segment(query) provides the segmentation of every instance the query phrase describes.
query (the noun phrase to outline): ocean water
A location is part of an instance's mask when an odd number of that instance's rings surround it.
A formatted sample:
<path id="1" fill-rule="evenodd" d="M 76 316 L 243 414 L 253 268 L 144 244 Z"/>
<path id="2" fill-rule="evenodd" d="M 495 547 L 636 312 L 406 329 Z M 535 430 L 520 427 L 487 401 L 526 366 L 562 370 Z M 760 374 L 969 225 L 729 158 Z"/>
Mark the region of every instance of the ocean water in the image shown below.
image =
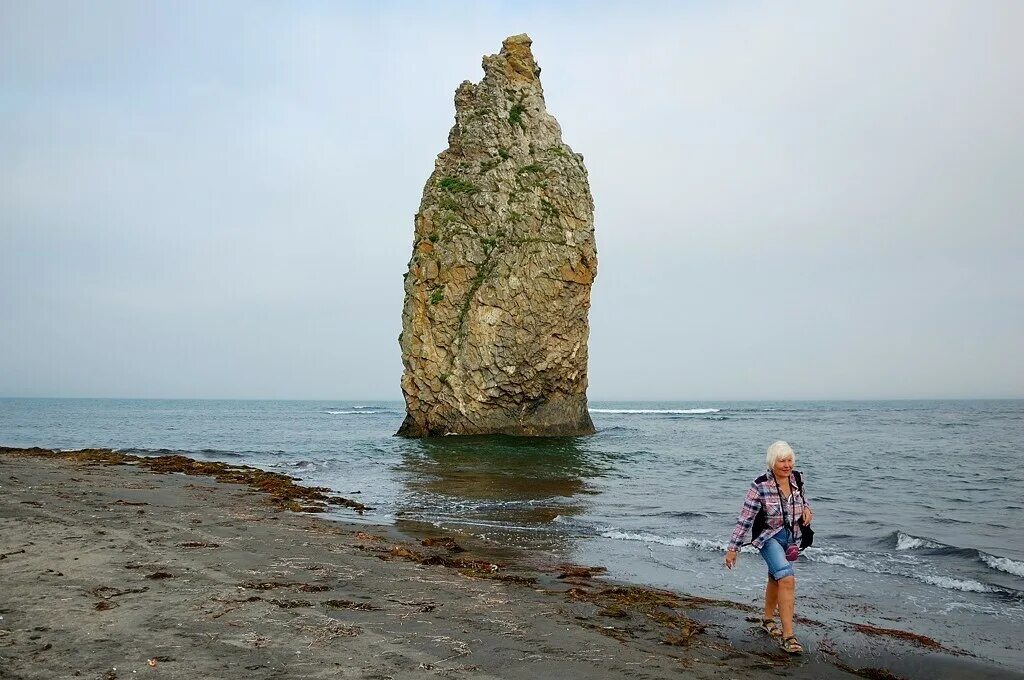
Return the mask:
<path id="1" fill-rule="evenodd" d="M 913 630 L 1019 670 L 1024 665 L 1024 401 L 760 402 L 597 402 L 590 405 L 598 433 L 590 437 L 529 440 L 506 437 L 447 437 L 428 441 L 393 438 L 405 412 L 401 402 L 0 399 L 0 445 L 56 448 L 109 447 L 142 454 L 180 452 L 197 458 L 249 464 L 285 472 L 375 507 L 361 521 L 409 526 L 425 522 L 508 549 L 608 567 L 611 577 L 718 598 L 758 604 L 766 568 L 757 553 L 743 552 L 735 571 L 721 567 L 724 548 L 748 485 L 764 468 L 764 449 L 775 438 L 791 442 L 815 513 L 816 543 L 798 561 L 798 612 L 809 617 Z"/>

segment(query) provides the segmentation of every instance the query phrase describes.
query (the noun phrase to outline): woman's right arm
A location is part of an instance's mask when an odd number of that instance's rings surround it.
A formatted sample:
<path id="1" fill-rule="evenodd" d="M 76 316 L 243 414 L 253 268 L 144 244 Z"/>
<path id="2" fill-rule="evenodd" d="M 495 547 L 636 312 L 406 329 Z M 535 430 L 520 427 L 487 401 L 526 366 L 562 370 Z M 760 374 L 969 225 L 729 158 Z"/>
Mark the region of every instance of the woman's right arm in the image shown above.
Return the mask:
<path id="1" fill-rule="evenodd" d="M 734 529 L 730 538 L 727 550 L 728 552 L 735 553 L 741 545 L 746 534 L 750 529 L 757 513 L 762 507 L 760 495 L 756 482 L 754 482 L 748 491 L 745 498 Z"/>

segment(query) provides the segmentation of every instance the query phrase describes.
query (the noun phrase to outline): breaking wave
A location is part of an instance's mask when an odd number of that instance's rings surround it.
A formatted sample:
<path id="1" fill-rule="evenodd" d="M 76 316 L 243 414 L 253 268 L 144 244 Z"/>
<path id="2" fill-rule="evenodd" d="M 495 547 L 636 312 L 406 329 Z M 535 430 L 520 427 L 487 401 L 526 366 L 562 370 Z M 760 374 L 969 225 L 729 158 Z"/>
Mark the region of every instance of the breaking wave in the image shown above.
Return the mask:
<path id="1" fill-rule="evenodd" d="M 922 550 L 937 555 L 954 555 L 978 561 L 991 569 L 1024 578 L 1024 562 L 991 554 L 974 548 L 963 548 L 942 543 L 926 538 L 914 536 L 897 530 L 893 536 L 895 540 L 895 550 L 900 551 Z"/>
<path id="2" fill-rule="evenodd" d="M 912 550 L 919 549 L 940 549 L 950 547 L 927 539 L 907 534 L 901 531 L 896 531 L 895 536 L 896 543 L 894 548 L 898 551 Z"/>
<path id="3" fill-rule="evenodd" d="M 1009 558 L 995 556 L 985 553 L 979 552 L 980 559 L 988 566 L 993 569 L 1024 578 L 1024 562 L 1013 560 Z"/>
<path id="4" fill-rule="evenodd" d="M 898 560 L 884 554 L 861 554 L 850 552 L 831 553 L 812 548 L 803 553 L 810 561 L 844 567 L 862 572 L 911 578 L 920 582 L 947 590 L 992 594 L 1005 596 L 1017 599 L 1024 597 L 1024 593 L 1013 589 L 984 583 L 971 578 L 957 578 L 941 574 L 927 573 L 921 564 L 912 565 L 902 564 Z"/>
<path id="5" fill-rule="evenodd" d="M 992 594 L 1015 598 L 1024 598 L 1024 593 L 1015 589 L 988 584 L 974 579 L 927 572 L 917 558 L 887 553 L 861 553 L 856 551 L 836 552 L 811 547 L 803 553 L 804 558 L 812 562 L 843 567 L 866 573 L 894 576 L 914 579 L 920 582 L 947 590 Z M 667 537 L 647 532 L 633 532 L 612 528 L 605 528 L 597 534 L 602 537 L 615 540 L 643 542 L 710 552 L 724 552 L 728 545 L 720 540 L 695 537 Z M 900 550 L 926 549 L 932 550 L 945 548 L 942 544 L 900 533 L 904 538 Z M 1009 559 L 989 556 L 987 560 L 982 558 L 990 567 L 1016 575 L 1024 569 L 1024 565 Z M 756 552 L 750 547 L 744 547 L 743 552 Z"/>
<path id="6" fill-rule="evenodd" d="M 708 539 L 684 537 L 674 538 L 667 538 L 655 534 L 626 532 L 612 529 L 604 531 L 598 534 L 602 537 L 617 540 L 645 542 L 670 546 L 691 548 L 701 550 L 719 552 L 724 552 L 727 547 L 724 542 Z"/>
<path id="7" fill-rule="evenodd" d="M 913 577 L 928 584 L 949 590 L 956 590 L 964 592 L 970 592 L 1004 594 L 1009 594 L 1008 590 L 987 585 L 971 579 L 959 579 L 950 577 L 924 574 L 920 574 Z"/>

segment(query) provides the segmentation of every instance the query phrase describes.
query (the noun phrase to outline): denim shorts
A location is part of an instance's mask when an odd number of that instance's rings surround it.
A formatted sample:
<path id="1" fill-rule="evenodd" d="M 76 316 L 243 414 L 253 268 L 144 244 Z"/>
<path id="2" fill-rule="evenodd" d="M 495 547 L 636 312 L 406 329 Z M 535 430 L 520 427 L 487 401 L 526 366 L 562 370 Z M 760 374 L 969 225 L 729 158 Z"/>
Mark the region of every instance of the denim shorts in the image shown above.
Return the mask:
<path id="1" fill-rule="evenodd" d="M 760 550 L 761 555 L 768 567 L 769 576 L 776 581 L 782 578 L 795 575 L 793 564 L 786 559 L 785 550 L 792 539 L 789 529 L 784 528 L 766 542 Z"/>

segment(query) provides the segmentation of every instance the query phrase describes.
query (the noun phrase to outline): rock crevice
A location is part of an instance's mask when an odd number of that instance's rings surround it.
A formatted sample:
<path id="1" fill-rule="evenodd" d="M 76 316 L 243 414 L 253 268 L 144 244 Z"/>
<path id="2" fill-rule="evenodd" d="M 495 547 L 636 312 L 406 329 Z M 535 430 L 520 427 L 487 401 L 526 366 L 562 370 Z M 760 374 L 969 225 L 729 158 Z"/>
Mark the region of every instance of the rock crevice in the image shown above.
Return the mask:
<path id="1" fill-rule="evenodd" d="M 405 370 L 401 381 L 408 414 L 397 434 L 409 436 L 456 434 L 576 435 L 595 431 L 586 405 L 588 319 L 591 287 L 597 268 L 593 223 L 593 203 L 582 158 L 563 143 L 558 122 L 547 113 L 537 65 L 527 35 L 506 38 L 499 54 L 483 57 L 484 76 L 480 83 L 462 82 L 455 94 L 455 124 L 426 184 L 415 222 L 413 253 L 406 276 L 401 347 Z"/>

